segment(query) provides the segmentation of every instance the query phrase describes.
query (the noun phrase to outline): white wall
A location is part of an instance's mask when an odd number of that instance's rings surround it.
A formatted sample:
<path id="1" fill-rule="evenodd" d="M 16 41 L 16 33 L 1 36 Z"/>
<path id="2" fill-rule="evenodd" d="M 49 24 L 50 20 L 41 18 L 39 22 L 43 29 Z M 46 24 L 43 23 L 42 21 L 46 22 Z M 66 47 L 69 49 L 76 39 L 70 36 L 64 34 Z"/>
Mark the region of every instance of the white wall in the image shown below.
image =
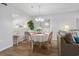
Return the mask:
<path id="1" fill-rule="evenodd" d="M 76 29 L 76 19 L 79 18 L 79 12 L 71 12 L 67 13 L 60 14 L 52 15 L 51 18 L 51 29 L 53 30 L 54 34 L 54 38 L 55 40 L 57 36 L 57 32 L 63 28 L 65 24 L 66 25 L 69 25 L 70 29 Z M 53 26 L 52 27 L 52 25 L 53 25 Z"/>
<path id="2" fill-rule="evenodd" d="M 4 7 L 5 6 L 0 5 L 0 51 L 1 51 L 7 48 L 12 46 L 12 22 L 11 21 L 12 19 L 9 11 L 8 8 Z"/>
<path id="3" fill-rule="evenodd" d="M 22 16 L 26 15 L 24 14 L 23 13 L 19 11 L 14 8 L 8 6 L 6 7 L 0 4 L 0 51 L 1 51 L 12 46 L 13 46 L 13 37 L 12 39 L 13 33 L 13 26 L 12 22 L 14 19 L 12 16 L 12 14 L 17 14 L 21 16 Z"/>

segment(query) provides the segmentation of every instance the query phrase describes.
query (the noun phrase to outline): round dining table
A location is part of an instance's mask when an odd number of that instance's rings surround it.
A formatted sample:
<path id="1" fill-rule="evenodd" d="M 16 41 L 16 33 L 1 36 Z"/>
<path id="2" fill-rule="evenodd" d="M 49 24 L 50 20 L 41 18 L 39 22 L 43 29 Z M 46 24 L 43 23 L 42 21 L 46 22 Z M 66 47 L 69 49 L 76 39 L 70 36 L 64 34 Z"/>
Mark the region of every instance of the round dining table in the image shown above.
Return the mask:
<path id="1" fill-rule="evenodd" d="M 31 33 L 32 40 L 35 42 L 44 42 L 48 40 L 49 33 L 39 33 L 41 34 L 35 33 Z"/>

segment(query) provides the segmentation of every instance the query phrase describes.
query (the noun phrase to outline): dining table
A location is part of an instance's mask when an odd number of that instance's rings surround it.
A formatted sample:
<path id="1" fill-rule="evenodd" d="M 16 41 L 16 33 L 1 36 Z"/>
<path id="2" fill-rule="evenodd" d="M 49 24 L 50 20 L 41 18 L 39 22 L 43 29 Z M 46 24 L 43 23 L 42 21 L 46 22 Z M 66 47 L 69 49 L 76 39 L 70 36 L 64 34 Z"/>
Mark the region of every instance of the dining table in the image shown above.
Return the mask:
<path id="1" fill-rule="evenodd" d="M 30 33 L 33 41 L 36 42 L 44 42 L 48 40 L 49 33 Z"/>

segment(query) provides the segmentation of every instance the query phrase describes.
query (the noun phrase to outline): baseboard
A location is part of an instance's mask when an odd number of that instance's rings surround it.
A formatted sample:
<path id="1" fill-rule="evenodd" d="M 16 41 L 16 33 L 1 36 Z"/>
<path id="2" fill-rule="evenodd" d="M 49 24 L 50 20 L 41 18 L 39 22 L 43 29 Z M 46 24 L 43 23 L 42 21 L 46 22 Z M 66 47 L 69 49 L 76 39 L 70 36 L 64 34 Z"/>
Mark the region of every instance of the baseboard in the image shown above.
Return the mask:
<path id="1" fill-rule="evenodd" d="M 0 48 L 0 52 L 9 48 L 13 46 L 14 45 L 8 45 L 8 46 L 1 49 Z"/>

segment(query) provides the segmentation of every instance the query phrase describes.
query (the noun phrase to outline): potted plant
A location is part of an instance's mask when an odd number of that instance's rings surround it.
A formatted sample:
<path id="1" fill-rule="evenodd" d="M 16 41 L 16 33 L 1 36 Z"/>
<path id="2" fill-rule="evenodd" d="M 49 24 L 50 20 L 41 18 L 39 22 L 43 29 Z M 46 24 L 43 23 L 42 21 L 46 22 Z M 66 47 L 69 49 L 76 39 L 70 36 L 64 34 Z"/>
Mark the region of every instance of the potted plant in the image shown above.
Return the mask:
<path id="1" fill-rule="evenodd" d="M 36 29 L 37 33 L 40 34 L 42 30 L 43 29 L 39 27 L 39 28 Z"/>
<path id="2" fill-rule="evenodd" d="M 37 33 L 41 34 L 39 33 L 41 33 L 41 29 L 37 29 Z"/>
<path id="3" fill-rule="evenodd" d="M 30 29 L 30 30 L 34 30 L 34 24 L 32 20 L 31 20 L 27 22 L 27 24 Z"/>

